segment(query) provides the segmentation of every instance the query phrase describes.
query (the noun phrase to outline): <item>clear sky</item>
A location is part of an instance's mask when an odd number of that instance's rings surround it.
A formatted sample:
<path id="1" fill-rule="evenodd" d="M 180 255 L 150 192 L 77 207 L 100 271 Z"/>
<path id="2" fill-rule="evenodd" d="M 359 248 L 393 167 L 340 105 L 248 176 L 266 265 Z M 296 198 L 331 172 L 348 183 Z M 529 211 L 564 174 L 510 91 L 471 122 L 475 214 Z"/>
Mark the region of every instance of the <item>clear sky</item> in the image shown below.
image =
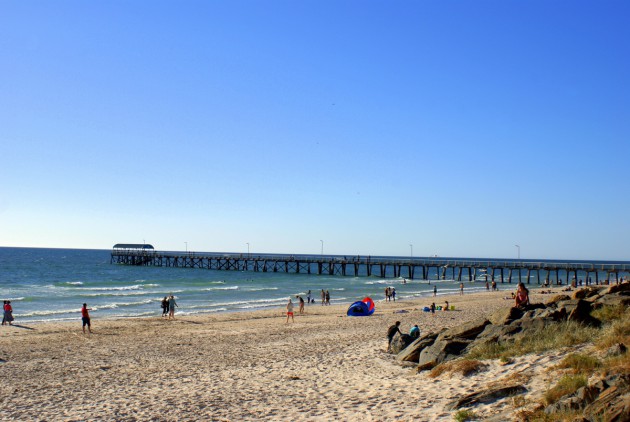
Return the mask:
<path id="1" fill-rule="evenodd" d="M 368 1 L 310 0 L 134 1 L 0 1 L 0 245 L 107 249 L 116 243 L 150 243 L 160 250 L 224 251 L 258 253 L 318 253 L 341 254 L 486 257 L 531 258 L 630 260 L 630 1 Z"/>

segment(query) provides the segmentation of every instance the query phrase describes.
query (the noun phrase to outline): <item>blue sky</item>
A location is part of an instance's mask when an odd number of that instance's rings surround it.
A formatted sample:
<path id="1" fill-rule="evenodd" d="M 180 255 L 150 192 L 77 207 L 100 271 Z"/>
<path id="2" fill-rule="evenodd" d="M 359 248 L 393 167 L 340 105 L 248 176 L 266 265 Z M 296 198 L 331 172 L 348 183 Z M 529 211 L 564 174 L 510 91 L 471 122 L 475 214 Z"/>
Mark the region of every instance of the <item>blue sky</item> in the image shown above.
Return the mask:
<path id="1" fill-rule="evenodd" d="M 623 1 L 158 1 L 60 2 L 0 0 L 0 246 L 108 248 L 115 243 L 151 243 L 159 250 L 244 251 L 249 243 L 252 252 L 319 253 L 323 239 L 325 254 L 408 255 L 421 256 L 516 257 L 519 244 L 522 258 L 593 259 L 630 260 L 630 189 L 628 184 L 630 141 L 630 3 Z"/>

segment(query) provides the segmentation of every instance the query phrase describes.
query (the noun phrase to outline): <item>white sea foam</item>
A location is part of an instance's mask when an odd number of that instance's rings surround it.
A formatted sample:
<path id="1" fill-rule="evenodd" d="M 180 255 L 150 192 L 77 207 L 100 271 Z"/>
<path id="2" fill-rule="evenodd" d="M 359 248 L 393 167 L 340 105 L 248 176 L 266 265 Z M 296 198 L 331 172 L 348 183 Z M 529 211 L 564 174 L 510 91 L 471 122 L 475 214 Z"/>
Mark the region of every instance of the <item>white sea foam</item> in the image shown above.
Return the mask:
<path id="1" fill-rule="evenodd" d="M 84 283 L 80 281 L 76 281 L 74 282 L 65 282 L 65 284 L 72 285 L 83 285 Z"/>
<path id="2" fill-rule="evenodd" d="M 277 287 L 259 288 L 255 288 L 251 287 L 253 288 L 245 288 L 242 290 L 250 292 L 259 291 L 274 291 L 279 289 Z"/>
<path id="3" fill-rule="evenodd" d="M 96 306 L 92 308 L 95 312 L 96 311 L 103 309 L 115 309 L 120 307 L 135 306 L 153 303 L 153 300 L 144 300 L 142 301 L 132 302 L 114 303 L 103 305 Z"/>
<path id="4" fill-rule="evenodd" d="M 144 286 L 142 285 L 132 285 L 130 286 L 125 286 L 103 287 L 80 287 L 75 289 L 78 290 L 101 291 L 119 291 L 136 290 L 140 290 L 144 288 Z"/>
<path id="5" fill-rule="evenodd" d="M 36 316 L 44 316 L 59 315 L 75 313 L 78 314 L 80 313 L 80 308 L 78 307 L 75 309 L 67 310 L 69 309 L 61 310 L 49 310 L 35 311 L 24 313 L 15 313 L 13 317 L 20 318 L 24 318 Z"/>
<path id="6" fill-rule="evenodd" d="M 237 290 L 240 288 L 237 286 L 229 286 L 225 287 L 218 287 L 206 288 L 202 290 L 208 291 L 227 290 Z"/>

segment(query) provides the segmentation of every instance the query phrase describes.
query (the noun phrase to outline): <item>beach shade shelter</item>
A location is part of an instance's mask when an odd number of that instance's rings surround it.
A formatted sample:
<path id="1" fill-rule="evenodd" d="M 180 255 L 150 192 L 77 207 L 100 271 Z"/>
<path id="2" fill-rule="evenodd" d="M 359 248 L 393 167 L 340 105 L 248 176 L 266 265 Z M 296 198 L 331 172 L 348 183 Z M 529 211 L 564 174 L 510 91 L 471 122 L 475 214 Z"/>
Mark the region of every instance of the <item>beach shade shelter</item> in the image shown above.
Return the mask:
<path id="1" fill-rule="evenodd" d="M 360 301 L 355 302 L 348 308 L 347 315 L 350 316 L 369 316 L 373 314 L 375 309 L 375 305 L 372 299 L 367 297 Z"/>

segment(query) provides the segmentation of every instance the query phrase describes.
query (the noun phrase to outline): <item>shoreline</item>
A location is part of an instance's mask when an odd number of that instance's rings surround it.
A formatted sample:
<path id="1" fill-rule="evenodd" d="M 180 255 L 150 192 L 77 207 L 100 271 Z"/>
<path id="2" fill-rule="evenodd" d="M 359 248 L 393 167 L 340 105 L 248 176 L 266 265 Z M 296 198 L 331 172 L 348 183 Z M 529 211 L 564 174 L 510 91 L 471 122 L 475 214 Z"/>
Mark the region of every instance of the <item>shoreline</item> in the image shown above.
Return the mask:
<path id="1" fill-rule="evenodd" d="M 396 362 L 394 355 L 385 353 L 387 327 L 397 320 L 402 321 L 401 330 L 406 333 L 413 324 L 419 324 L 422 333 L 450 327 L 485 316 L 514 302 L 502 298 L 511 290 L 449 295 L 419 299 L 377 303 L 376 313 L 368 317 L 346 317 L 347 305 L 307 305 L 305 315 L 295 314 L 295 322 L 286 324 L 285 308 L 206 315 L 187 315 L 168 321 L 159 316 L 122 319 L 92 319 L 93 334 L 81 334 L 80 315 L 75 322 L 39 323 L 30 329 L 2 327 L 0 331 L 0 373 L 7 382 L 0 385 L 3 418 L 68 420 L 85 419 L 146 420 L 260 420 L 332 420 L 386 420 L 416 418 L 424 420 L 452 420 L 452 413 L 443 410 L 444 402 L 470 391 L 472 379 L 434 380 Z M 446 299 L 456 307 L 454 311 L 423 312 L 422 308 L 432 302 L 442 305 Z M 550 295 L 539 295 L 532 289 L 532 300 L 545 302 Z"/>

